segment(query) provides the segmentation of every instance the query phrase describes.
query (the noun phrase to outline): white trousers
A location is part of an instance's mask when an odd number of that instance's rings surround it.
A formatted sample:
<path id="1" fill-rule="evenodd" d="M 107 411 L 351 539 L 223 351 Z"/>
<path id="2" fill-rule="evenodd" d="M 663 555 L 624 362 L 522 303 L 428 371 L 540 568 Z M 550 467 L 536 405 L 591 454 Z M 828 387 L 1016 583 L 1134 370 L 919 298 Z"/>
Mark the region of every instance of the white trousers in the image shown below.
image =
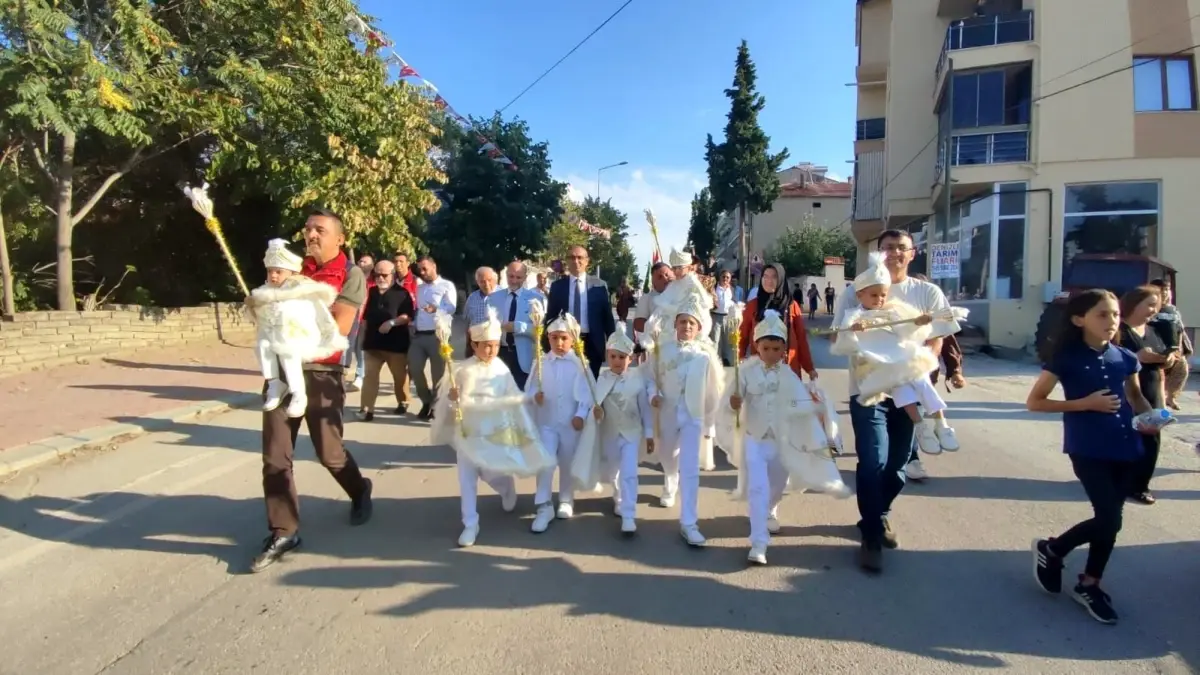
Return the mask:
<path id="1" fill-rule="evenodd" d="M 897 387 L 891 392 L 894 405 L 901 408 L 914 403 L 919 405 L 923 414 L 927 416 L 944 411 L 947 407 L 945 403 L 928 377 L 923 377 Z"/>
<path id="2" fill-rule="evenodd" d="M 281 373 L 287 383 L 289 391 L 307 399 L 301 359 L 294 357 L 279 357 L 272 351 L 269 340 L 259 339 L 256 345 L 256 355 L 264 378 L 268 380 L 281 380 Z"/>
<path id="3" fill-rule="evenodd" d="M 574 496 L 573 481 L 571 474 L 571 466 L 579 439 L 580 432 L 574 430 L 568 421 L 566 424 L 540 427 L 540 437 L 545 448 L 557 456 L 557 467 L 551 467 L 539 473 L 536 482 L 535 505 L 552 503 L 553 483 L 556 468 L 559 476 L 559 503 L 573 503 Z"/>
<path id="4" fill-rule="evenodd" d="M 701 443 L 703 435 L 702 421 L 691 416 L 682 401 L 677 405 L 673 421 L 668 411 L 661 421 L 663 447 L 654 449 L 664 471 L 664 496 L 674 498 L 679 493 L 681 513 L 680 520 L 682 526 L 695 526 L 698 521 L 698 501 Z"/>
<path id="5" fill-rule="evenodd" d="M 461 454 L 457 455 L 457 470 L 459 482 L 462 520 L 464 527 L 473 527 L 479 525 L 479 518 L 477 510 L 478 488 L 478 482 L 481 478 L 485 482 L 502 497 L 516 493 L 515 479 L 511 476 L 498 474 L 482 470 L 477 467 Z"/>
<path id="6" fill-rule="evenodd" d="M 603 447 L 604 464 L 608 475 L 603 477 L 605 482 L 611 482 L 615 487 L 617 499 L 617 514 L 623 518 L 636 518 L 636 507 L 638 495 L 638 473 L 639 443 L 630 441 L 620 436 L 605 441 Z"/>
<path id="7" fill-rule="evenodd" d="M 771 540 L 767 527 L 768 519 L 781 502 L 789 480 L 789 476 L 780 459 L 778 446 L 775 440 L 756 440 L 747 435 L 744 439 L 744 448 L 747 473 L 747 494 L 750 525 L 750 542 L 752 546 L 767 546 Z"/>

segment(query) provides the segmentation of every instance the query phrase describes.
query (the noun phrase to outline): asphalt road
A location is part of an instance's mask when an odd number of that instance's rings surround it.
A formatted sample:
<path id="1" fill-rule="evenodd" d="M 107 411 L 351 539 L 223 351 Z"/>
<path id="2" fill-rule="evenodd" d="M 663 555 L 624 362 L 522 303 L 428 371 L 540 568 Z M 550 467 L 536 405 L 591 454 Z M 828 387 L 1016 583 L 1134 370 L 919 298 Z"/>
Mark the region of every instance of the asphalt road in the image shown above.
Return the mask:
<path id="1" fill-rule="evenodd" d="M 640 535 L 622 540 L 607 497 L 579 502 L 580 515 L 539 536 L 530 533 L 532 481 L 524 481 L 517 515 L 503 514 L 497 498 L 481 485 L 482 532 L 477 547 L 460 551 L 457 488 L 450 450 L 424 446 L 425 427 L 382 414 L 373 424 L 349 424 L 350 447 L 376 485 L 375 519 L 360 529 L 346 525 L 348 503 L 302 441 L 297 476 L 303 502 L 304 547 L 260 576 L 243 573 L 265 532 L 260 490 L 258 414 L 238 410 L 9 480 L 0 489 L 0 674 L 336 673 L 612 675 L 616 673 L 930 673 L 1001 669 L 1032 673 L 1182 673 L 1200 670 L 1200 517 L 1200 461 L 1180 439 L 1167 444 L 1155 489 L 1161 501 L 1154 507 L 1130 506 L 1106 584 L 1123 619 L 1116 628 L 1097 625 L 1066 597 L 1047 597 L 1031 585 L 1029 539 L 1058 531 L 1089 513 L 1060 449 L 1058 421 L 1025 413 L 1022 403 L 1031 370 L 978 360 L 967 363 L 972 386 L 949 397 L 964 451 L 927 461 L 932 479 L 905 491 L 894 515 L 902 549 L 887 553 L 885 575 L 873 579 L 856 570 L 855 502 L 792 494 L 781 507 L 785 529 L 771 548 L 768 568 L 745 567 L 748 526 L 741 505 L 727 498 L 736 474 L 728 468 L 702 476 L 701 524 L 711 548 L 691 551 L 679 540 L 674 512 L 652 506 L 662 476 L 644 468 Z M 827 356 L 820 359 L 827 388 L 844 398 L 845 376 Z M 1187 413 L 1173 437 L 1192 441 L 1196 416 Z M 853 456 L 838 461 L 852 479 Z M 1067 564 L 1077 572 L 1084 558 L 1077 553 Z"/>

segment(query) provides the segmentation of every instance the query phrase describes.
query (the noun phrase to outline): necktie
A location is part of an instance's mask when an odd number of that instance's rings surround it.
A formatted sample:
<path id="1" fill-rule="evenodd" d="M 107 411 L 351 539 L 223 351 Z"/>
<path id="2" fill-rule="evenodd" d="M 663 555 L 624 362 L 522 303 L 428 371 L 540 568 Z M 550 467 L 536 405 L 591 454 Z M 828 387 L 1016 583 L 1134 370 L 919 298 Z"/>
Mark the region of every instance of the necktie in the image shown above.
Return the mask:
<path id="1" fill-rule="evenodd" d="M 510 305 L 507 320 L 510 324 L 515 321 L 517 306 L 517 297 L 515 292 L 510 292 Z M 513 344 L 513 335 L 511 331 L 505 335 L 506 344 L 511 345 Z"/>
<path id="2" fill-rule="evenodd" d="M 582 280 L 572 279 L 573 289 L 572 313 L 578 322 L 582 325 L 581 302 L 581 292 Z"/>

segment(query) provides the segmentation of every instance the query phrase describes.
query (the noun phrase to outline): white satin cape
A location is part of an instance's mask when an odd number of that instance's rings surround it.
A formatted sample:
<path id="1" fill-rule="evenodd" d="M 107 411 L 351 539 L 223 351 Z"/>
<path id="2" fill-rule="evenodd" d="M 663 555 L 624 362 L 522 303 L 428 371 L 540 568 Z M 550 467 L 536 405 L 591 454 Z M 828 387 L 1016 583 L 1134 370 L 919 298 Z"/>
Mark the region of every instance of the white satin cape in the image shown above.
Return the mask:
<path id="1" fill-rule="evenodd" d="M 250 294 L 257 304 L 253 312 L 258 339 L 268 341 L 272 353 L 284 358 L 298 358 L 304 363 L 326 358 L 346 350 L 348 346 L 347 338 L 341 335 L 329 309 L 336 299 L 337 291 L 328 284 L 297 275 L 288 279 L 279 287 L 265 285 L 253 290 Z"/>
<path id="2" fill-rule="evenodd" d="M 496 358 L 486 364 L 472 357 L 454 364 L 454 380 L 458 386 L 463 422 L 459 426 L 449 396 L 451 377 L 444 377 L 438 393 L 430 435 L 432 443 L 436 445 L 448 444 L 463 455 L 477 468 L 503 475 L 530 477 L 556 465 L 557 458 L 545 449 L 523 393 L 516 384 L 506 366 Z"/>
<path id="3" fill-rule="evenodd" d="M 780 459 L 794 487 L 839 498 L 848 498 L 852 493 L 843 481 L 829 450 L 839 440 L 836 418 L 831 401 L 816 384 L 805 385 L 791 369 L 785 366 L 780 368 L 780 387 L 775 408 L 778 419 L 773 422 Z M 736 379 L 726 388 L 718 415 L 716 430 L 717 440 L 738 470 L 738 484 L 733 493 L 734 499 L 745 500 L 747 495 L 747 467 L 744 458 L 744 445 L 747 421 L 744 412 L 732 410 L 729 403 L 738 383 Z M 740 364 L 741 378 L 745 381 L 746 391 L 742 391 L 743 411 L 753 403 L 754 392 L 764 390 L 766 384 L 762 365 L 757 356 L 753 356 Z M 740 418 L 742 427 L 737 427 Z"/>
<path id="4" fill-rule="evenodd" d="M 894 326 L 868 329 L 860 332 L 851 331 L 839 332 L 830 353 L 851 357 L 851 375 L 858 382 L 860 403 L 865 406 L 875 405 L 887 399 L 893 389 L 903 384 L 927 377 L 939 367 L 938 358 L 926 344 L 932 334 L 932 325 L 920 326 L 910 323 Z M 898 300 L 889 300 L 881 310 L 852 309 L 848 311 L 840 327 L 846 328 L 858 321 L 895 321 L 919 317 L 922 313 L 913 306 Z"/>

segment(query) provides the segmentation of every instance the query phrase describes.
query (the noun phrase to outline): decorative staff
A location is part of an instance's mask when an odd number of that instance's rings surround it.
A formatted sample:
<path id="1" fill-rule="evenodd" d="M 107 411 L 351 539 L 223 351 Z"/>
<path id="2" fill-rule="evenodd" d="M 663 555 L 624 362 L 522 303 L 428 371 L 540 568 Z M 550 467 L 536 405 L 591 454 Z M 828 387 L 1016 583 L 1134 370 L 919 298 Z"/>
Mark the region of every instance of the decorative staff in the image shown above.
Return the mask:
<path id="1" fill-rule="evenodd" d="M 535 381 L 538 387 L 538 391 L 541 391 L 542 377 L 543 351 L 541 346 L 545 328 L 544 324 L 545 308 L 543 301 L 539 298 L 534 298 L 529 301 L 529 312 L 530 320 L 533 325 L 534 335 L 534 353 L 535 357 L 534 370 Z"/>
<path id="2" fill-rule="evenodd" d="M 593 401 L 596 401 L 594 379 L 591 375 L 588 359 L 585 355 L 584 346 L 582 335 L 579 324 L 572 315 L 565 312 L 561 315 L 566 319 L 573 341 L 573 349 L 579 360 L 582 371 L 589 388 Z"/>
<path id="3" fill-rule="evenodd" d="M 645 333 L 650 339 L 650 345 L 642 345 L 653 353 L 647 356 L 653 358 L 653 372 L 654 384 L 661 396 L 662 391 L 661 372 L 660 362 L 661 358 L 661 344 L 662 320 L 658 315 L 651 317 L 645 324 Z M 659 407 L 653 407 L 654 437 L 661 440 L 661 412 Z"/>
<path id="4" fill-rule="evenodd" d="M 735 303 L 728 313 L 723 326 L 729 343 L 732 348 L 735 374 L 734 383 L 734 393 L 740 398 L 740 351 L 741 341 L 740 330 L 743 320 L 744 305 L 740 303 Z M 741 428 L 741 416 L 740 412 L 735 418 L 737 428 Z"/>
<path id="5" fill-rule="evenodd" d="M 861 321 L 861 330 L 867 330 L 884 328 L 912 323 L 939 321 L 947 322 L 965 320 L 969 314 L 969 310 L 957 307 L 949 307 L 927 315 L 923 315 L 896 320 L 868 319 Z M 809 329 L 809 333 L 814 336 L 825 335 L 831 335 L 855 330 L 853 325 L 844 327 L 816 328 Z"/>
<path id="6" fill-rule="evenodd" d="M 194 209 L 204 218 L 204 225 L 216 240 L 233 273 L 240 288 L 244 295 L 249 296 L 250 291 L 239 270 L 236 262 L 224 236 L 220 222 L 215 218 L 214 213 L 213 203 L 207 194 L 208 184 L 204 183 L 201 187 L 184 187 L 183 192 L 190 200 Z"/>
<path id="7" fill-rule="evenodd" d="M 448 377 L 451 383 L 455 382 L 453 362 L 453 348 L 450 343 L 453 321 L 452 315 L 439 311 L 435 317 L 435 334 L 439 342 L 439 352 L 446 365 Z M 453 404 L 453 411 L 460 434 L 465 438 L 466 433 L 460 401 Z"/>
<path id="8" fill-rule="evenodd" d="M 656 225 L 656 218 L 651 209 L 647 208 L 644 212 L 647 221 L 649 225 L 654 242 L 654 250 L 655 254 L 660 261 L 662 259 L 661 248 L 658 237 L 658 233 Z"/>

